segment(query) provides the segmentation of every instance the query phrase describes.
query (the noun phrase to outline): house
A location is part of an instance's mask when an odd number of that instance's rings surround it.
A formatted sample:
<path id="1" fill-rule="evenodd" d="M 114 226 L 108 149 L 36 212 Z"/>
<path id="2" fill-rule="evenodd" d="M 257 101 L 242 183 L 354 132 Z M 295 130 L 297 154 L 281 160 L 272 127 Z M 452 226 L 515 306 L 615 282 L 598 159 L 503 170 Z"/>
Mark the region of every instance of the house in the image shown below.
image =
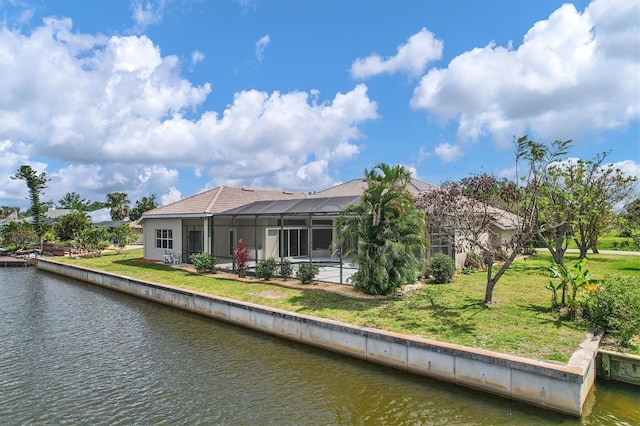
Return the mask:
<path id="1" fill-rule="evenodd" d="M 335 248 L 336 230 L 336 219 L 346 206 L 358 203 L 367 184 L 365 179 L 355 179 L 312 194 L 274 190 L 253 189 L 222 186 L 144 213 L 138 222 L 143 226 L 144 242 L 144 259 L 163 261 L 167 255 L 186 263 L 193 253 L 209 252 L 220 261 L 232 261 L 234 248 L 240 239 L 246 241 L 250 249 L 250 259 L 255 262 L 270 258 L 286 258 L 322 262 L 330 262 L 338 260 L 338 253 Z M 466 258 L 466 253 L 454 250 L 454 234 L 446 230 L 432 229 L 428 236 L 432 252 L 442 252 L 455 259 L 456 267 L 461 268 Z M 435 189 L 434 185 L 412 178 L 407 188 L 412 195 Z M 515 229 L 503 221 L 495 224 L 499 240 L 510 238 L 509 233 Z"/>
<path id="2" fill-rule="evenodd" d="M 256 189 L 228 186 L 219 186 L 168 205 L 145 212 L 137 222 L 143 227 L 144 259 L 163 260 L 167 254 L 182 262 L 188 262 L 192 254 L 208 252 L 218 257 L 231 257 L 233 248 L 242 236 L 246 230 L 239 228 L 240 224 L 232 224 L 231 229 L 221 229 L 216 216 L 222 212 L 258 201 L 271 200 L 295 200 L 307 197 L 306 193 L 265 189 Z"/>

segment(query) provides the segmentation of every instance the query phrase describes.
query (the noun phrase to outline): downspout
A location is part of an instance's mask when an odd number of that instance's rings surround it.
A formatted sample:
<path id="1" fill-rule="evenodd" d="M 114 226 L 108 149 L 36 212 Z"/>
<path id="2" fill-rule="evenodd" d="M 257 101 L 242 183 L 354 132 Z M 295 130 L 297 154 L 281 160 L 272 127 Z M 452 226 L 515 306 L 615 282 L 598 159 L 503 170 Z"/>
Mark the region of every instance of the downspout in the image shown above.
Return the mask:
<path id="1" fill-rule="evenodd" d="M 232 250 L 231 257 L 232 255 L 232 268 L 235 273 L 236 270 L 236 265 L 234 251 L 236 234 L 235 230 L 235 226 L 234 222 L 235 216 L 232 216 L 231 227 L 233 239 L 231 246 Z"/>

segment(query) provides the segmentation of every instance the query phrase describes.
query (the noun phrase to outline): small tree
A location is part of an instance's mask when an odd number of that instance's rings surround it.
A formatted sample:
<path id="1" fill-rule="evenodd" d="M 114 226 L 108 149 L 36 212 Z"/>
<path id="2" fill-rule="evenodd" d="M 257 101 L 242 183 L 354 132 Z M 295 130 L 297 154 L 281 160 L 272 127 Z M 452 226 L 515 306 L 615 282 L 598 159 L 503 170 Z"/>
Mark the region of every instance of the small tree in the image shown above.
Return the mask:
<path id="1" fill-rule="evenodd" d="M 97 256 L 101 256 L 101 251 L 109 245 L 107 241 L 109 234 L 109 229 L 106 227 L 90 227 L 81 232 L 80 239 L 81 237 L 80 243 L 81 247 L 86 250 L 93 253 Z"/>
<path id="2" fill-rule="evenodd" d="M 637 181 L 635 177 L 625 175 L 623 171 L 611 164 L 605 165 L 604 161 L 609 153 L 605 152 L 598 155 L 593 160 L 585 161 L 581 160 L 556 162 L 550 164 L 546 172 L 545 196 L 551 201 L 541 204 L 541 218 L 557 222 L 554 237 L 565 241 L 565 249 L 569 239 L 573 239 L 580 251 L 580 258 L 586 257 L 588 249 L 592 249 L 597 252 L 598 239 L 615 220 L 614 206 L 628 198 L 632 192 Z M 562 264 L 562 258 L 554 256 L 555 263 Z"/>
<path id="3" fill-rule="evenodd" d="M 1 228 L 0 228 L 2 237 L 5 245 L 14 245 L 18 249 L 25 249 L 30 246 L 38 244 L 38 237 L 35 233 L 32 226 L 24 220 L 20 221 L 15 220 L 8 223 Z"/>
<path id="4" fill-rule="evenodd" d="M 565 265 L 553 264 L 549 269 L 553 278 L 560 279 L 559 283 L 555 285 L 551 282 L 545 287 L 553 291 L 552 302 L 553 307 L 558 306 L 557 299 L 557 290 L 562 289 L 562 299 L 561 306 L 566 306 L 566 289 L 570 290 L 568 303 L 569 309 L 569 315 L 574 316 L 578 305 L 577 301 L 578 291 L 581 289 L 588 289 L 595 283 L 594 274 L 587 269 L 582 269 L 586 262 L 586 258 L 583 258 L 572 267 L 568 269 Z"/>
<path id="5" fill-rule="evenodd" d="M 87 213 L 80 211 L 73 211 L 66 215 L 58 217 L 56 220 L 54 228 L 58 238 L 60 240 L 66 241 L 73 240 L 79 241 L 81 233 L 86 229 L 91 226 L 91 220 Z"/>
<path id="6" fill-rule="evenodd" d="M 483 303 L 488 304 L 493 303 L 493 291 L 497 283 L 534 235 L 547 229 L 539 223 L 539 205 L 545 172 L 549 164 L 557 160 L 566 153 L 571 141 L 555 141 L 548 146 L 529 140 L 526 135 L 516 140 L 516 170 L 520 159 L 527 160 L 527 172 L 524 178 L 525 184 L 524 188 L 518 188 L 515 184 L 486 175 L 473 176 L 457 182 L 445 182 L 441 187 L 422 193 L 418 198 L 418 205 L 427 211 L 430 226 L 435 226 L 450 230 L 455 236 L 454 240 L 457 252 L 475 251 L 482 255 L 483 262 L 487 267 L 487 281 Z M 513 235 L 509 240 L 493 243 L 497 223 L 512 228 Z M 502 251 L 509 252 L 504 261 L 494 272 L 495 257 Z"/>
<path id="7" fill-rule="evenodd" d="M 122 223 L 111 232 L 111 239 L 116 247 L 117 254 L 119 253 L 128 245 L 133 243 L 137 240 L 138 236 L 134 229 L 127 223 Z"/>
<path id="8" fill-rule="evenodd" d="M 240 277 L 245 277 L 249 259 L 249 251 L 248 243 L 242 238 L 238 241 L 238 245 L 234 249 L 234 258 L 236 265 L 237 272 Z"/>

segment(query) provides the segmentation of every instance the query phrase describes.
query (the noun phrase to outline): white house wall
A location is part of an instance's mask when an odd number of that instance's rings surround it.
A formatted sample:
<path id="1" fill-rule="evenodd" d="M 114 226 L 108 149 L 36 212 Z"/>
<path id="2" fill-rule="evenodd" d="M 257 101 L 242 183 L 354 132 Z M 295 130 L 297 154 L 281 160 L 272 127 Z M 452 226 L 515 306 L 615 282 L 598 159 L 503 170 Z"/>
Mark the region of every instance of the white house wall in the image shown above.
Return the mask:
<path id="1" fill-rule="evenodd" d="M 143 226 L 144 240 L 144 244 L 143 255 L 145 259 L 163 261 L 165 253 L 168 249 L 160 248 L 156 248 L 156 230 L 172 230 L 173 236 L 173 249 L 170 251 L 177 255 L 182 253 L 182 218 L 173 219 L 146 219 Z"/>

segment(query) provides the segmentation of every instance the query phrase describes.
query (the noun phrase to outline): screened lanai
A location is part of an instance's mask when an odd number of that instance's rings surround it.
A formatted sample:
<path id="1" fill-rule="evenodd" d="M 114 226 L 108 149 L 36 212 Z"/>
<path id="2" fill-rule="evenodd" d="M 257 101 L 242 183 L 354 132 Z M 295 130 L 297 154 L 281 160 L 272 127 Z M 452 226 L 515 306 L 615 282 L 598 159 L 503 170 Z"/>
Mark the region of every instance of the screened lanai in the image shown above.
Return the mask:
<path id="1" fill-rule="evenodd" d="M 341 211 L 346 207 L 360 202 L 360 196 L 314 197 L 299 199 L 267 201 L 258 201 L 214 215 L 210 219 L 211 251 L 219 263 L 233 262 L 233 250 L 241 238 L 248 244 L 252 261 L 256 262 L 270 258 L 281 259 L 287 258 L 294 262 L 339 262 L 340 257 L 335 244 L 335 221 Z"/>

